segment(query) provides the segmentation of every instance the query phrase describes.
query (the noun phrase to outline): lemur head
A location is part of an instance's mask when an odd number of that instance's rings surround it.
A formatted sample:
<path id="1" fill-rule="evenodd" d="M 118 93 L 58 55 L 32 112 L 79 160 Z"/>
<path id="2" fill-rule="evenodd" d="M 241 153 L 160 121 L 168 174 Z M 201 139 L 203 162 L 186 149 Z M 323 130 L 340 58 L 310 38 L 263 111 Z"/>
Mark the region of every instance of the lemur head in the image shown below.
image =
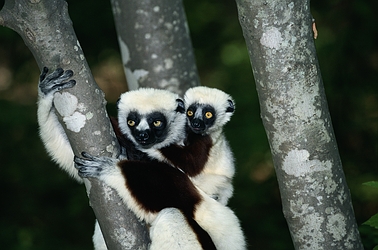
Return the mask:
<path id="1" fill-rule="evenodd" d="M 140 149 L 161 148 L 184 139 L 185 135 L 185 109 L 183 100 L 179 98 L 177 94 L 164 90 L 148 88 L 142 88 L 137 90 L 129 91 L 121 95 L 118 101 L 118 121 L 121 132 L 126 136 Z"/>
<path id="2" fill-rule="evenodd" d="M 235 109 L 235 106 L 231 96 L 220 90 L 202 86 L 189 89 L 185 94 L 185 99 L 186 115 L 189 128 L 195 133 L 204 135 L 206 134 L 210 134 L 222 128 L 230 119 Z"/>

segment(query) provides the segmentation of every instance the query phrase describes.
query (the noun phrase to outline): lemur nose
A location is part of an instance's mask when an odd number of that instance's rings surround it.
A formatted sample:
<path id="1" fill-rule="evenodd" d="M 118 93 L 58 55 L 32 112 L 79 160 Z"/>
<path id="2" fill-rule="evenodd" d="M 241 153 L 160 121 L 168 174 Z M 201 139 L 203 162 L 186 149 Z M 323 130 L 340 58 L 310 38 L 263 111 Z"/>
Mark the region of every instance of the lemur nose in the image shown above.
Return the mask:
<path id="1" fill-rule="evenodd" d="M 197 128 L 201 127 L 201 121 L 198 119 L 193 119 L 192 123 L 191 121 L 192 127 Z"/>
<path id="2" fill-rule="evenodd" d="M 138 134 L 138 138 L 141 140 L 145 140 L 144 141 L 149 139 L 149 134 L 145 131 L 143 131 Z"/>

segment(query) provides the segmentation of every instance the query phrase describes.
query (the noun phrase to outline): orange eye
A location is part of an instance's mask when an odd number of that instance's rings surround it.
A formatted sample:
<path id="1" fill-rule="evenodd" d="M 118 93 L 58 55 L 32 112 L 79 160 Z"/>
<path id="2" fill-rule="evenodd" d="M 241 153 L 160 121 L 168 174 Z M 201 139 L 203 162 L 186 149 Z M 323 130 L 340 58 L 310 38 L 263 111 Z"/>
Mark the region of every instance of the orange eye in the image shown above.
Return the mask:
<path id="1" fill-rule="evenodd" d="M 206 112 L 205 115 L 206 118 L 208 119 L 212 118 L 213 114 L 210 112 Z"/>
<path id="2" fill-rule="evenodd" d="M 154 121 L 153 124 L 155 127 L 160 127 L 162 124 L 162 122 L 160 121 Z"/>
<path id="3" fill-rule="evenodd" d="M 193 116 L 194 112 L 193 114 L 193 111 L 189 110 L 188 109 L 187 114 L 189 117 Z"/>
<path id="4" fill-rule="evenodd" d="M 129 120 L 128 119 L 127 124 L 132 127 L 133 126 L 135 125 L 135 121 L 131 120 Z"/>

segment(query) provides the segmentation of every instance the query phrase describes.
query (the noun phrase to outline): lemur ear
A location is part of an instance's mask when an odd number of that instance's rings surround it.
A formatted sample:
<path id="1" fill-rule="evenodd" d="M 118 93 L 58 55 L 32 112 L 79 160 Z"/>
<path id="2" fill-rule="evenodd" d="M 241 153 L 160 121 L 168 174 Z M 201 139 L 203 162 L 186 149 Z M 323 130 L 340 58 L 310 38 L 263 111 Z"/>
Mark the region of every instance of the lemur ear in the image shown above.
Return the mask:
<path id="1" fill-rule="evenodd" d="M 235 106 L 232 100 L 228 99 L 227 102 L 228 100 L 228 105 L 229 105 L 226 110 L 226 112 L 234 112 L 235 108 Z"/>
<path id="2" fill-rule="evenodd" d="M 181 99 L 176 99 L 177 105 L 176 112 L 183 113 L 185 113 L 185 108 L 184 101 Z"/>

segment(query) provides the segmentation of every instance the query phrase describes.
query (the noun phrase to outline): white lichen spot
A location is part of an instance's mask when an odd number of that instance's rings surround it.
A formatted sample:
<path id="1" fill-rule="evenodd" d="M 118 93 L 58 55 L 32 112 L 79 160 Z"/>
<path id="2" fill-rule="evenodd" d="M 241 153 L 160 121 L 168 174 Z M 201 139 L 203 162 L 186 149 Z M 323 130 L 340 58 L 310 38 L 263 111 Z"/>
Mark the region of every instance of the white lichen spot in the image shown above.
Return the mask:
<path id="1" fill-rule="evenodd" d="M 155 59 L 159 57 L 155 54 L 152 54 L 151 57 L 153 59 Z"/>
<path id="2" fill-rule="evenodd" d="M 164 70 L 164 67 L 162 65 L 158 65 L 154 67 L 153 71 L 156 73 L 158 73 Z"/>
<path id="3" fill-rule="evenodd" d="M 75 45 L 74 48 L 75 51 L 78 51 L 79 49 L 79 47 Z"/>
<path id="4" fill-rule="evenodd" d="M 86 107 L 84 103 L 79 103 L 77 107 L 77 111 L 78 110 L 81 112 L 85 112 L 87 108 Z"/>
<path id="5" fill-rule="evenodd" d="M 140 81 L 146 78 L 149 72 L 143 69 L 137 69 L 136 71 L 135 69 L 133 73 L 134 77 L 138 80 L 136 81 Z"/>
<path id="6" fill-rule="evenodd" d="M 291 10 L 292 9 L 294 8 L 294 2 L 290 2 L 288 6 Z"/>
<path id="7" fill-rule="evenodd" d="M 165 70 L 166 69 L 171 69 L 173 66 L 173 60 L 168 58 L 166 59 L 164 59 Z"/>
<path id="8" fill-rule="evenodd" d="M 136 22 L 134 26 L 134 29 L 141 29 L 145 26 L 141 24 L 137 22 Z"/>
<path id="9" fill-rule="evenodd" d="M 88 112 L 87 114 L 86 112 L 86 119 L 89 120 L 93 118 L 93 113 L 92 112 Z"/>
<path id="10" fill-rule="evenodd" d="M 281 33 L 277 28 L 273 27 L 271 27 L 263 33 L 261 38 L 260 41 L 260 42 L 262 45 L 272 49 L 278 49 L 280 46 L 281 41 L 282 43 L 282 38 Z"/>
<path id="11" fill-rule="evenodd" d="M 155 6 L 153 9 L 154 12 L 159 12 L 160 11 L 160 7 L 159 6 Z"/>
<path id="12" fill-rule="evenodd" d="M 344 215 L 340 213 L 338 213 L 331 215 L 327 216 L 327 220 L 326 227 L 328 231 L 332 236 L 335 241 L 339 241 L 343 239 L 347 233 L 346 230 L 346 219 Z"/>
<path id="13" fill-rule="evenodd" d="M 85 58 L 83 54 L 80 54 L 80 58 L 81 60 L 85 60 Z"/>
<path id="14" fill-rule="evenodd" d="M 63 117 L 63 121 L 64 121 L 67 127 L 67 129 L 77 133 L 80 132 L 81 128 L 83 128 L 84 127 L 86 122 L 86 116 L 79 112 L 76 112 L 70 116 L 67 116 Z"/>
<path id="15" fill-rule="evenodd" d="M 122 60 L 125 66 L 130 60 L 130 52 L 127 45 L 126 44 L 121 38 L 122 37 L 118 37 L 120 48 L 122 59 Z"/>
<path id="16" fill-rule="evenodd" d="M 138 89 L 139 85 L 138 81 L 137 80 L 132 72 L 129 68 L 125 67 L 124 69 L 128 84 L 130 90 L 134 90 Z"/>
<path id="17" fill-rule="evenodd" d="M 151 38 L 151 34 L 150 33 L 146 33 L 145 35 L 145 39 L 150 39 Z"/>
<path id="18" fill-rule="evenodd" d="M 169 30 L 172 30 L 173 26 L 174 27 L 172 23 L 167 22 L 163 25 Z"/>
<path id="19" fill-rule="evenodd" d="M 114 149 L 114 146 L 113 145 L 109 145 L 106 147 L 106 151 L 112 153 Z"/>
<path id="20" fill-rule="evenodd" d="M 97 130 L 98 131 L 94 131 L 93 134 L 97 136 L 101 135 L 101 131 Z"/>
<path id="21" fill-rule="evenodd" d="M 259 20 L 258 19 L 254 19 L 253 22 L 254 27 L 257 28 L 258 28 L 259 22 Z"/>
<path id="22" fill-rule="evenodd" d="M 172 88 L 177 88 L 178 84 L 179 84 L 179 80 L 176 78 L 170 78 L 169 80 L 163 79 L 164 80 L 160 81 L 159 86 L 164 89 L 170 89 L 170 87 L 172 92 Z"/>
<path id="23" fill-rule="evenodd" d="M 116 229 L 114 230 L 113 234 L 117 242 L 120 242 L 122 246 L 122 249 L 132 249 L 135 247 L 136 241 L 136 236 L 129 231 L 128 232 L 125 228 L 121 227 L 122 228 Z"/>
<path id="24" fill-rule="evenodd" d="M 306 245 L 307 249 L 321 249 L 323 248 L 322 243 L 325 241 L 322 230 L 322 223 L 324 222 L 324 218 L 323 218 L 317 213 L 313 213 L 302 216 L 301 218 L 303 226 L 302 229 L 296 230 L 296 237 L 294 238 L 303 239 L 307 239 L 306 241 Z M 307 229 L 311 228 L 311 230 Z"/>
<path id="25" fill-rule="evenodd" d="M 323 171 L 331 169 L 331 161 L 322 162 L 316 159 L 312 160 L 309 159 L 310 153 L 306 150 L 298 150 L 296 149 L 289 151 L 283 162 L 283 166 L 282 167 L 286 174 L 296 176 L 294 177 L 304 176 L 316 172 Z"/>
<path id="26" fill-rule="evenodd" d="M 77 45 L 81 50 L 81 46 L 79 40 L 77 40 Z"/>
<path id="27" fill-rule="evenodd" d="M 104 197 L 107 201 L 111 201 L 113 200 L 112 196 L 113 194 L 113 190 L 108 186 L 104 183 L 102 183 L 102 185 L 104 193 Z"/>
<path id="28" fill-rule="evenodd" d="M 77 97 L 67 92 L 62 92 L 64 93 L 55 93 L 54 98 L 54 106 L 58 112 L 62 117 L 69 116 L 73 114 L 77 108 L 78 104 L 78 101 Z"/>

